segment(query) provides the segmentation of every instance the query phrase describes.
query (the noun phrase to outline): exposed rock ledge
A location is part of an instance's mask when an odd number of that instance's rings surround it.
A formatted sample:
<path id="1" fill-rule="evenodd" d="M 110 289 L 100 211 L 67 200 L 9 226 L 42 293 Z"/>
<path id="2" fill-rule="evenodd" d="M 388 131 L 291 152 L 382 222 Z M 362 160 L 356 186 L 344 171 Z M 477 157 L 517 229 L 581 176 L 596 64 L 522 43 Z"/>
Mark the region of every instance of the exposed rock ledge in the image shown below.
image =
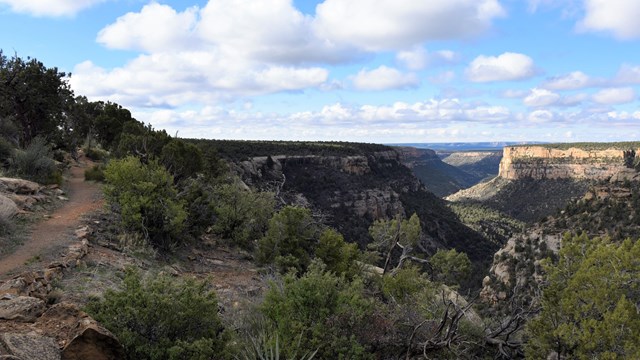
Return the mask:
<path id="1" fill-rule="evenodd" d="M 500 164 L 499 176 L 505 179 L 515 180 L 524 178 L 543 179 L 561 179 L 570 178 L 575 179 L 606 180 L 615 174 L 624 169 L 623 156 L 623 149 L 613 148 L 601 150 L 589 150 L 573 147 L 566 149 L 558 149 L 541 146 L 513 146 L 504 148 L 502 160 Z"/>

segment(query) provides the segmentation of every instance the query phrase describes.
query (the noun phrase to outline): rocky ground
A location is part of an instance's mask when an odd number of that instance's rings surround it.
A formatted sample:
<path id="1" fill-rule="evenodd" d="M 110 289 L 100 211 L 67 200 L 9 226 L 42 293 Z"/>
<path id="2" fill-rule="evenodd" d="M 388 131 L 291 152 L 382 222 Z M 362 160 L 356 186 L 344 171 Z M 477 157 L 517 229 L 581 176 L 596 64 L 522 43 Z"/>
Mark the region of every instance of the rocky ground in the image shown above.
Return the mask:
<path id="1" fill-rule="evenodd" d="M 260 296 L 267 285 L 267 280 L 259 272 L 251 260 L 251 255 L 238 249 L 231 249 L 206 236 L 190 246 L 177 249 L 171 256 L 161 256 L 148 248 L 131 245 L 119 235 L 113 219 L 102 207 L 99 185 L 84 182 L 81 175 L 84 165 L 72 168 L 68 192 L 54 188 L 44 188 L 35 183 L 0 179 L 0 187 L 6 195 L 2 198 L 12 200 L 3 208 L 18 214 L 45 218 L 41 222 L 34 224 L 23 245 L 0 261 L 0 359 L 28 360 L 91 359 L 123 359 L 122 347 L 114 336 L 82 310 L 88 300 L 102 295 L 105 290 L 118 288 L 127 266 L 136 267 L 149 274 L 166 273 L 178 277 L 194 277 L 206 280 L 218 294 L 222 315 L 230 323 L 244 303 Z M 56 200 L 65 202 L 62 206 L 36 209 L 37 204 L 53 204 Z M 12 199 L 18 197 L 28 199 L 18 205 Z M 51 208 L 56 209 L 46 217 L 42 213 Z"/>

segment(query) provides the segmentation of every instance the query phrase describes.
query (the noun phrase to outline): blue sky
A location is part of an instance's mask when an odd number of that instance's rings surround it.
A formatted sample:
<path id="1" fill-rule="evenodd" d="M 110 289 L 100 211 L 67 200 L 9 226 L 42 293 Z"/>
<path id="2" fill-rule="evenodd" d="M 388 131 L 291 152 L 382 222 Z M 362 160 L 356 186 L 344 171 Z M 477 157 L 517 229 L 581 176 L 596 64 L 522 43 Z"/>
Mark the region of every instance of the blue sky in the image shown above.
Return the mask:
<path id="1" fill-rule="evenodd" d="M 322 140 L 360 141 L 384 143 L 475 141 L 608 141 L 637 140 L 640 134 L 640 0 L 235 0 L 163 1 L 119 0 L 0 0 L 0 48 L 7 54 L 36 57 L 47 65 L 72 73 L 70 83 L 76 93 L 97 100 L 114 101 L 132 110 L 135 118 L 183 137 L 239 139 Z"/>

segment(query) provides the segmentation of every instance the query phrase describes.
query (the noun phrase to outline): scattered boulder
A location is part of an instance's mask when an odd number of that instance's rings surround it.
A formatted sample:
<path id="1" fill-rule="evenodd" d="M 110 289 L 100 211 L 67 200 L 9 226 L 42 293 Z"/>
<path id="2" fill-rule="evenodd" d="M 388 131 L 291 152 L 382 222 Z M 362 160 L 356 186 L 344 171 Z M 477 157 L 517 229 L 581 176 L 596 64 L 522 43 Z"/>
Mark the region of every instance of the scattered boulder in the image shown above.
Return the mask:
<path id="1" fill-rule="evenodd" d="M 0 341 L 10 354 L 20 359 L 27 360 L 35 359 L 40 360 L 60 360 L 61 358 L 59 349 L 54 339 L 49 337 L 38 335 L 34 333 L 26 334 L 5 333 L 0 335 Z"/>
<path id="2" fill-rule="evenodd" d="M 8 219 L 14 216 L 18 211 L 18 207 L 14 201 L 9 198 L 5 196 L 0 194 L 0 218 L 3 219 Z"/>
<path id="3" fill-rule="evenodd" d="M 5 192 L 9 192 L 17 194 L 28 195 L 37 193 L 40 189 L 40 185 L 34 182 L 22 179 L 1 177 L 0 180 L 0 190 L 4 190 Z"/>
<path id="4" fill-rule="evenodd" d="M 123 359 L 125 356 L 123 347 L 115 337 L 91 318 L 91 322 L 82 321 L 80 325 L 80 331 L 69 343 L 62 351 L 62 360 L 82 360 L 86 359 L 103 360 L 116 360 Z"/>
<path id="5" fill-rule="evenodd" d="M 45 302 L 42 300 L 37 298 L 25 296 L 18 296 L 3 300 L 0 300 L 0 319 L 27 322 L 34 322 L 38 317 L 44 313 L 45 309 Z"/>
<path id="6" fill-rule="evenodd" d="M 41 328 L 47 329 L 56 333 L 59 346 L 62 348 L 62 359 L 67 360 L 81 360 L 85 359 L 106 360 L 115 360 L 125 358 L 124 351 L 122 346 L 116 337 L 87 314 L 79 309 L 76 305 L 68 303 L 60 303 L 53 306 L 46 311 L 38 321 L 36 325 Z"/>

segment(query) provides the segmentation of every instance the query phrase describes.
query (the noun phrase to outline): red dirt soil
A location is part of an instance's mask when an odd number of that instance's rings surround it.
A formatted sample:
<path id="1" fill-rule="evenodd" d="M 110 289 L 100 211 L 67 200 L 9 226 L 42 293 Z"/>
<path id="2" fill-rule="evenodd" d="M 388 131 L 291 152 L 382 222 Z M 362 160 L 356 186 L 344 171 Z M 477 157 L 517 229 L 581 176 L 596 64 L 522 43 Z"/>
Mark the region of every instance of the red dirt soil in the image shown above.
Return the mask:
<path id="1" fill-rule="evenodd" d="M 0 278 L 6 278 L 11 274 L 17 273 L 25 267 L 25 263 L 34 257 L 47 258 L 58 249 L 67 246 L 76 239 L 71 232 L 81 224 L 81 217 L 86 214 L 102 207 L 103 202 L 99 185 L 84 181 L 84 169 L 93 164 L 83 156 L 79 162 L 71 167 L 68 182 L 68 200 L 64 205 L 53 212 L 48 219 L 37 224 L 33 228 L 30 238 L 14 252 L 0 259 Z"/>

